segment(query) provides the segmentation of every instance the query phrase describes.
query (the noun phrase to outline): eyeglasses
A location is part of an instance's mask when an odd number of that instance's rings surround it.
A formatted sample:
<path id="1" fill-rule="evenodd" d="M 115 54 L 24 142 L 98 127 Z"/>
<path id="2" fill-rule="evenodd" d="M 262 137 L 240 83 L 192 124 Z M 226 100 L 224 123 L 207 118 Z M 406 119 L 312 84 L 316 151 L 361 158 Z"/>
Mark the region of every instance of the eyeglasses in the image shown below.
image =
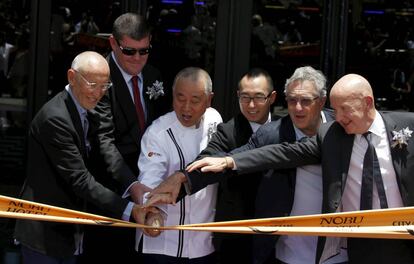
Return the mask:
<path id="1" fill-rule="evenodd" d="M 125 47 L 121 46 L 119 40 L 116 39 L 116 41 L 121 51 L 124 55 L 131 56 L 135 55 L 138 52 L 140 56 L 148 55 L 150 52 L 152 48 L 152 46 L 150 45 L 146 48 L 138 49 L 127 47 Z"/>
<path id="2" fill-rule="evenodd" d="M 81 78 L 85 83 L 87 87 L 91 90 L 96 90 L 98 88 L 105 92 L 106 91 L 110 88 L 112 87 L 112 83 L 110 82 L 99 84 L 95 82 L 89 82 L 79 71 L 75 70 L 74 70 Z"/>
<path id="3" fill-rule="evenodd" d="M 251 102 L 252 99 L 255 104 L 262 104 L 266 102 L 270 95 L 270 94 L 266 96 L 262 95 L 258 95 L 253 97 L 247 96 L 249 95 L 241 94 L 243 95 L 239 95 L 239 100 L 241 103 L 248 104 Z"/>
<path id="4" fill-rule="evenodd" d="M 296 106 L 298 102 L 301 106 L 310 106 L 313 102 L 315 100 L 319 98 L 319 96 L 314 97 L 312 98 L 308 98 L 304 97 L 304 98 L 295 97 L 291 97 L 287 96 L 286 99 L 287 103 L 292 106 Z"/>

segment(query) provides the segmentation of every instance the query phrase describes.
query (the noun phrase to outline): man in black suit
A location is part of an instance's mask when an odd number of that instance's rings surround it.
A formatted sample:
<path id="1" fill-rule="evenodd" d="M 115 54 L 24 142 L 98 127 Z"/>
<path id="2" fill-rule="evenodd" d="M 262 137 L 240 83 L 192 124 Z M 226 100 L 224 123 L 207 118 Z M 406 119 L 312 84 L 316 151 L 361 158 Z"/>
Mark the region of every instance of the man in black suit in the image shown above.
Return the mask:
<path id="1" fill-rule="evenodd" d="M 336 82 L 331 91 L 330 96 L 331 105 L 335 111 L 336 121 L 321 126 L 317 135 L 306 142 L 294 144 L 271 145 L 221 158 L 209 158 L 195 162 L 189 170 L 202 167 L 202 171 L 219 171 L 229 168 L 235 168 L 239 174 L 250 173 L 258 170 L 269 169 L 279 169 L 321 163 L 323 174 L 323 197 L 322 213 L 330 213 L 340 211 L 350 211 L 363 209 L 410 206 L 414 206 L 414 183 L 411 179 L 414 172 L 414 144 L 411 138 L 414 125 L 414 114 L 404 112 L 378 112 L 375 108 L 375 103 L 372 89 L 368 81 L 360 75 L 349 73 Z M 410 240 L 364 239 L 353 238 L 346 240 L 321 238 L 318 244 L 317 261 L 325 259 L 338 252 L 341 246 L 347 247 L 349 263 L 414 263 L 414 242 Z M 378 160 L 380 171 L 366 188 L 365 184 L 370 177 L 364 173 L 365 153 L 370 149 L 376 154 L 374 160 Z M 369 189 L 370 200 L 364 198 Z"/>
<path id="2" fill-rule="evenodd" d="M 136 219 L 142 211 L 138 206 L 122 198 L 96 181 L 89 169 L 88 158 L 91 152 L 100 153 L 104 162 L 99 165 L 107 168 L 124 189 L 134 183 L 134 176 L 128 168 L 110 138 L 102 137 L 98 134 L 100 117 L 92 110 L 111 85 L 109 81 L 109 67 L 105 59 L 96 52 L 83 52 L 76 57 L 67 73 L 69 84 L 58 94 L 43 106 L 33 120 L 29 131 L 28 142 L 28 175 L 22 190 L 21 198 L 28 200 L 76 210 L 84 210 L 85 203 L 89 202 L 105 211 L 108 215 L 120 219 L 129 220 L 131 210 Z M 26 220 L 17 220 L 16 224 L 15 237 L 21 244 L 24 263 L 76 263 L 76 255 L 82 254 L 82 226 L 76 225 Z"/>
<path id="3" fill-rule="evenodd" d="M 109 39 L 112 50 L 107 59 L 109 64 L 111 79 L 113 86 L 97 105 L 96 110 L 106 122 L 102 122 L 102 131 L 105 127 L 114 128 L 115 144 L 127 164 L 137 178 L 139 174 L 139 169 L 137 165 L 141 147 L 141 138 L 148 126 L 157 118 L 168 111 L 171 106 L 171 93 L 164 90 L 160 72 L 155 68 L 147 64 L 148 57 L 151 50 L 151 36 L 150 29 L 143 17 L 134 13 L 124 13 L 114 21 L 112 34 Z M 113 229 L 109 230 L 98 227 L 88 227 L 85 236 L 85 256 L 96 261 L 98 257 L 103 261 L 116 254 L 125 258 L 137 258 L 134 248 L 135 242 L 135 231 L 130 229 Z M 100 167 L 96 167 L 96 175 L 99 175 L 98 181 L 119 194 L 123 194 L 124 190 L 117 188 L 119 184 L 107 175 L 106 171 Z M 140 184 L 130 187 L 139 189 Z M 138 198 L 134 203 L 141 203 Z M 99 159 L 95 162 L 99 164 Z M 94 211 L 99 214 L 99 210 Z"/>
<path id="4" fill-rule="evenodd" d="M 138 177 L 139 171 L 137 163 L 140 152 L 140 144 L 141 138 L 146 129 L 155 119 L 169 111 L 171 107 L 171 92 L 164 89 L 160 72 L 155 68 L 147 64 L 148 57 L 151 50 L 151 38 L 150 29 L 143 17 L 133 13 L 126 13 L 117 18 L 114 23 L 112 35 L 109 38 L 112 51 L 108 57 L 108 61 L 110 68 L 111 79 L 113 87 L 98 105 L 97 109 L 105 113 L 113 116 L 113 122 L 115 126 L 115 143 L 130 168 Z M 139 98 L 135 96 L 133 76 L 137 76 L 137 84 L 139 91 Z M 136 104 L 140 103 L 142 107 L 143 115 L 138 114 Z"/>

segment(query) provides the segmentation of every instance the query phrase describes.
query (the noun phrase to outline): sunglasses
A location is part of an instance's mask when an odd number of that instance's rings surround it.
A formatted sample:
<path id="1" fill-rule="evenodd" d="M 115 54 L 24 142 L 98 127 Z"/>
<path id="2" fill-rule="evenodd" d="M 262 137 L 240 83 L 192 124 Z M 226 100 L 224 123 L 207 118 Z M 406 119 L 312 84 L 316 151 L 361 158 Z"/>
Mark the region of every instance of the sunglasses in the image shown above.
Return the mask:
<path id="1" fill-rule="evenodd" d="M 116 41 L 121 51 L 124 55 L 131 56 L 135 55 L 138 52 L 140 56 L 148 55 L 150 52 L 152 48 L 151 44 L 150 46 L 146 48 L 138 49 L 127 47 L 125 47 L 121 46 L 119 40 L 116 39 Z"/>

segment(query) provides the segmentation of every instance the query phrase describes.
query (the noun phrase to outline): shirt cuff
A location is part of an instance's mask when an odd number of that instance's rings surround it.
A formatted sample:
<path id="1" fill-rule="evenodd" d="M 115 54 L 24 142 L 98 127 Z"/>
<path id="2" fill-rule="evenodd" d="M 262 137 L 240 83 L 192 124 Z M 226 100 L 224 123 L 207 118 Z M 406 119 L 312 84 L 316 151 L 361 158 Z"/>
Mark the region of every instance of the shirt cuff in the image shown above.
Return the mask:
<path id="1" fill-rule="evenodd" d="M 122 220 L 127 221 L 131 220 L 130 219 L 131 214 L 133 206 L 134 206 L 134 203 L 132 202 L 128 202 L 128 204 L 124 211 L 122 216 Z"/>
<path id="2" fill-rule="evenodd" d="M 122 198 L 126 198 L 130 196 L 129 190 L 133 184 L 134 185 L 136 183 L 138 183 L 138 181 L 135 181 L 131 183 L 125 191 L 122 196 Z"/>

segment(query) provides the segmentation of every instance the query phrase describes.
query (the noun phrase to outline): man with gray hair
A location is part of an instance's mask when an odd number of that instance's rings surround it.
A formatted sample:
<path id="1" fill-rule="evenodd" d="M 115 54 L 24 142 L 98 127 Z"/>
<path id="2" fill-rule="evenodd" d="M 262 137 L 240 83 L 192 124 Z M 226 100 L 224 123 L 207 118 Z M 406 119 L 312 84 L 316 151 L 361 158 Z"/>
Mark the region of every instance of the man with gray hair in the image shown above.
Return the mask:
<path id="1" fill-rule="evenodd" d="M 207 145 L 218 124 L 222 122 L 220 114 L 210 106 L 213 95 L 211 79 L 207 72 L 200 68 L 190 67 L 182 70 L 177 74 L 173 86 L 173 107 L 174 111 L 170 112 L 154 121 L 144 134 L 141 144 L 141 152 L 138 164 L 140 169 L 139 182 L 151 188 L 156 186 L 175 171 L 184 169 Z M 156 237 L 143 236 L 144 263 L 215 263 L 213 252 L 214 248 L 212 244 L 212 234 L 207 232 L 169 231 L 160 234 Z M 168 205 L 162 209 L 166 212 L 165 225 L 189 224 L 214 221 L 217 186 L 211 185 L 186 198 L 174 206 Z M 160 218 L 150 213 L 147 224 L 153 225 L 152 220 L 157 219 L 161 222 Z M 157 235 L 148 230 L 151 236 Z M 141 235 L 139 233 L 137 243 Z"/>

